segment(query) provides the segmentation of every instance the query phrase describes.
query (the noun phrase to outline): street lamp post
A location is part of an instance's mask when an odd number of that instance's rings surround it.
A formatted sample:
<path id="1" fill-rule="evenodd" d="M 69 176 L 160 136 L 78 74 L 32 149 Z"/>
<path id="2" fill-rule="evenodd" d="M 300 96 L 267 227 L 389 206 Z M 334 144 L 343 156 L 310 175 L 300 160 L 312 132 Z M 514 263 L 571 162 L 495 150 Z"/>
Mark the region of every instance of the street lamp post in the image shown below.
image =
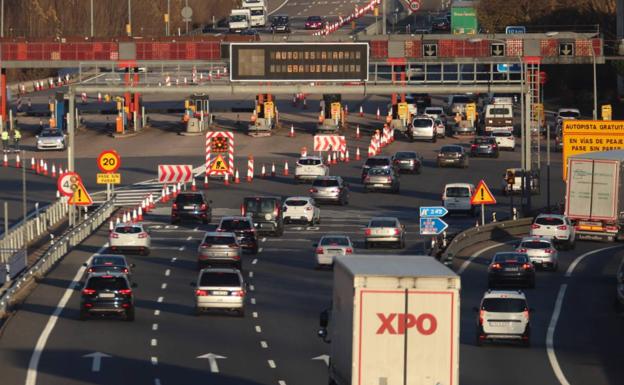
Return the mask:
<path id="1" fill-rule="evenodd" d="M 131 0 L 128 0 L 128 28 L 127 33 L 128 31 L 128 36 L 132 36 L 132 19 L 131 4 Z"/>

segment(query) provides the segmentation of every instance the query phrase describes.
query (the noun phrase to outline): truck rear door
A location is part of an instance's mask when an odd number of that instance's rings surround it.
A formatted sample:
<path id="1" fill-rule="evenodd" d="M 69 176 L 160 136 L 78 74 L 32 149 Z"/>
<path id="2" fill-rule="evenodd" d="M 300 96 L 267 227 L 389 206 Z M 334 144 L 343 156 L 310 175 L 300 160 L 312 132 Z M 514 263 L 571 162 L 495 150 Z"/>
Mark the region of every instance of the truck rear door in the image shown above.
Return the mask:
<path id="1" fill-rule="evenodd" d="M 617 219 L 617 207 L 619 175 L 616 162 L 606 160 L 570 159 L 569 170 L 569 182 L 567 188 L 566 213 L 572 218 L 613 221 Z"/>

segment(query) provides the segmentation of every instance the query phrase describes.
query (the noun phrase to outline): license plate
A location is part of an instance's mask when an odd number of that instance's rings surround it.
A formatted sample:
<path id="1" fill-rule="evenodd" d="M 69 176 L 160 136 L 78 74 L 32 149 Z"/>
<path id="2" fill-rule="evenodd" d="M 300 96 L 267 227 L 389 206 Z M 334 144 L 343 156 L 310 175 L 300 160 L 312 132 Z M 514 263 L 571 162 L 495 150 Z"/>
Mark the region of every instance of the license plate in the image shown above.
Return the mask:
<path id="1" fill-rule="evenodd" d="M 484 145 L 483 145 L 478 148 L 484 149 L 488 149 L 488 146 Z"/>
<path id="2" fill-rule="evenodd" d="M 517 271 L 519 270 L 518 267 L 507 267 L 503 270 L 508 271 Z"/>
<path id="3" fill-rule="evenodd" d="M 194 210 L 195 208 L 195 206 L 184 206 L 183 209 L 188 210 Z"/>
<path id="4" fill-rule="evenodd" d="M 342 250 L 340 249 L 328 249 L 328 253 L 335 254 L 341 254 L 342 252 Z"/>
<path id="5" fill-rule="evenodd" d="M 375 184 L 372 186 L 377 187 L 382 187 L 385 185 L 381 184 Z"/>
<path id="6" fill-rule="evenodd" d="M 229 292 L 227 291 L 212 291 L 212 294 L 215 295 L 229 295 Z"/>
<path id="7" fill-rule="evenodd" d="M 115 296 L 115 294 L 113 293 L 100 293 L 99 296 L 101 298 L 114 298 Z"/>

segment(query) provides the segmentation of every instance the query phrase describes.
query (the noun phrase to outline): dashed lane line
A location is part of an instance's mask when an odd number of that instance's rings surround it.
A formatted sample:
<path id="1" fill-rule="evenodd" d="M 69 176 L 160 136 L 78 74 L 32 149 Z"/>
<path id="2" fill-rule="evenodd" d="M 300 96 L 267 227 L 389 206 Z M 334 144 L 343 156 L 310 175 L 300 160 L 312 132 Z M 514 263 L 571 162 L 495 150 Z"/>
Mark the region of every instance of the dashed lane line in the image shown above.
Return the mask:
<path id="1" fill-rule="evenodd" d="M 268 345 L 266 341 L 260 341 L 260 344 L 262 348 L 267 349 L 268 347 Z"/>
<path id="2" fill-rule="evenodd" d="M 255 298 L 251 298 L 251 304 L 255 305 L 256 303 L 256 299 Z"/>
<path id="3" fill-rule="evenodd" d="M 251 291 L 255 291 L 255 286 L 253 285 L 249 285 L 250 292 Z"/>
<path id="4" fill-rule="evenodd" d="M 253 318 L 258 318 L 258 313 L 257 312 L 253 312 L 252 315 Z"/>
<path id="5" fill-rule="evenodd" d="M 153 323 L 152 325 L 152 329 L 153 331 L 157 331 L 159 326 L 158 323 Z"/>
<path id="6" fill-rule="evenodd" d="M 275 361 L 273 360 L 268 360 L 268 363 L 269 367 L 275 369 L 276 367 Z"/>
<path id="7" fill-rule="evenodd" d="M 165 274 L 165 276 L 170 276 L 171 271 L 169 270 L 171 269 L 166 269 Z"/>
<path id="8" fill-rule="evenodd" d="M 177 258 L 178 257 L 173 257 L 171 260 L 172 263 L 176 262 Z"/>
<path id="9" fill-rule="evenodd" d="M 254 274 L 254 272 L 253 271 L 249 271 L 248 276 L 250 277 L 248 278 L 253 278 Z"/>
<path id="10" fill-rule="evenodd" d="M 182 246 L 177 249 L 180 251 L 184 251 L 186 247 L 187 246 Z"/>
<path id="11" fill-rule="evenodd" d="M 159 297 L 158 297 L 157 301 L 158 303 L 162 303 L 164 299 L 165 298 L 161 296 Z"/>
<path id="12" fill-rule="evenodd" d="M 255 264 L 253 265 L 257 264 L 258 260 L 259 259 L 255 258 L 252 260 L 252 264 Z"/>
<path id="13" fill-rule="evenodd" d="M 261 246 L 259 249 L 258 247 L 258 253 L 262 253 L 263 249 Z"/>
<path id="14" fill-rule="evenodd" d="M 192 236 L 188 236 L 186 240 L 187 241 L 189 241 L 193 239 L 193 237 Z"/>
<path id="15" fill-rule="evenodd" d="M 154 385 L 161 385 L 161 382 L 159 378 L 155 378 L 154 383 Z"/>
<path id="16" fill-rule="evenodd" d="M 286 382 L 283 380 L 279 380 L 278 383 L 278 385 L 286 385 Z"/>
<path id="17" fill-rule="evenodd" d="M 162 283 L 161 285 L 161 289 L 164 290 L 167 288 L 167 283 Z"/>
<path id="18" fill-rule="evenodd" d="M 154 316 L 159 316 L 160 314 L 160 310 L 156 309 L 155 311 L 154 309 Z"/>
<path id="19" fill-rule="evenodd" d="M 255 330 L 257 333 L 261 333 L 262 331 L 261 327 L 258 325 L 256 325 L 255 328 Z"/>
<path id="20" fill-rule="evenodd" d="M 152 356 L 150 359 L 151 364 L 155 366 L 158 365 L 158 358 L 156 356 Z"/>
<path id="21" fill-rule="evenodd" d="M 158 342 L 157 339 L 151 339 L 150 344 L 152 347 L 157 346 Z"/>

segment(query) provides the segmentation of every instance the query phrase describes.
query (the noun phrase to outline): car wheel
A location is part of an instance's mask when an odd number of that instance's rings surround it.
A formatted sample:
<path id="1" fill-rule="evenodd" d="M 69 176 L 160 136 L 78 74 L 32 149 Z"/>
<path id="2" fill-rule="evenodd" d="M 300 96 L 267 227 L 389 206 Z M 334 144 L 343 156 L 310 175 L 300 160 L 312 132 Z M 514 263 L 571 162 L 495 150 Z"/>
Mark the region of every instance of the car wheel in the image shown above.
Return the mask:
<path id="1" fill-rule="evenodd" d="M 523 339 L 522 342 L 522 346 L 528 348 L 531 346 L 530 339 L 531 338 L 526 338 L 528 339 Z"/>
<path id="2" fill-rule="evenodd" d="M 133 322 L 135 319 L 135 313 L 134 308 L 133 308 L 126 310 L 125 314 L 126 320 L 126 321 L 131 322 Z"/>

